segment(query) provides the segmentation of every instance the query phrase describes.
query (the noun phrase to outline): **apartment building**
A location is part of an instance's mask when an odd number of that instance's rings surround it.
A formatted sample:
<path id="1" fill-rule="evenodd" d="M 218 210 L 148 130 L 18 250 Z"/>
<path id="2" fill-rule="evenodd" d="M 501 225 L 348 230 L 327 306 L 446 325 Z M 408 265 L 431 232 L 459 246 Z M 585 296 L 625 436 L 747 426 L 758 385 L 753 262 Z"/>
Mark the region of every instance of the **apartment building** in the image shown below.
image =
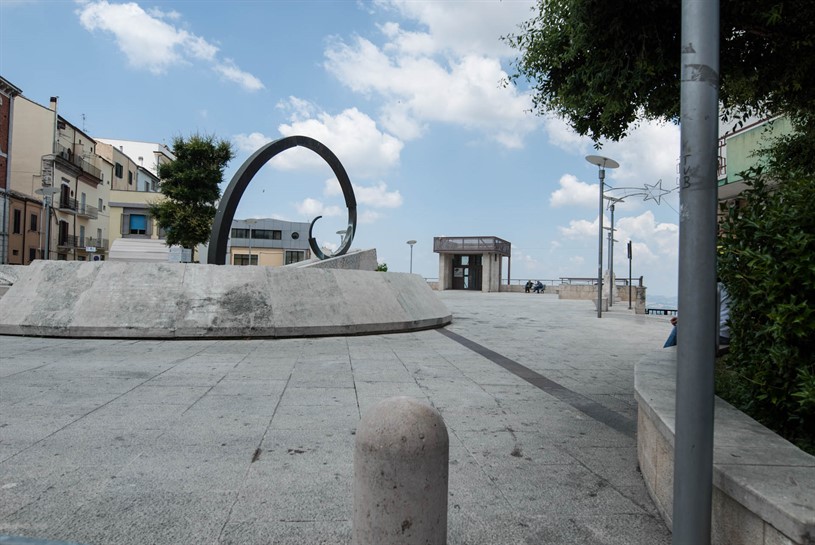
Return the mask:
<path id="1" fill-rule="evenodd" d="M 167 147 L 161 144 L 144 142 L 98 138 L 98 149 L 101 156 L 112 165 L 112 182 L 109 206 L 109 230 L 111 243 L 121 238 L 134 239 L 164 239 L 163 234 L 149 212 L 149 205 L 164 198 L 160 192 L 159 165 L 173 161 L 175 157 Z"/>
<path id="2" fill-rule="evenodd" d="M 9 188 L 12 195 L 19 197 L 10 199 L 10 211 L 9 264 L 27 264 L 37 258 L 68 260 L 104 259 L 108 219 L 98 213 L 109 195 L 109 180 L 104 180 L 95 140 L 57 113 L 57 97 L 52 97 L 48 106 L 43 106 L 21 95 L 16 97 L 12 130 L 13 152 L 10 156 Z"/>
<path id="3" fill-rule="evenodd" d="M 12 141 L 11 136 L 11 127 L 14 111 L 14 101 L 16 96 L 22 94 L 22 90 L 0 76 L 0 264 L 8 264 L 10 251 L 9 247 L 10 215 L 10 202 L 11 196 L 8 181 L 10 177 L 10 157 Z M 21 249 L 25 246 L 18 241 L 18 255 Z M 23 229 L 21 222 L 17 230 L 22 234 Z M 17 208 L 25 211 L 25 205 Z M 17 221 L 22 222 L 22 216 Z"/>

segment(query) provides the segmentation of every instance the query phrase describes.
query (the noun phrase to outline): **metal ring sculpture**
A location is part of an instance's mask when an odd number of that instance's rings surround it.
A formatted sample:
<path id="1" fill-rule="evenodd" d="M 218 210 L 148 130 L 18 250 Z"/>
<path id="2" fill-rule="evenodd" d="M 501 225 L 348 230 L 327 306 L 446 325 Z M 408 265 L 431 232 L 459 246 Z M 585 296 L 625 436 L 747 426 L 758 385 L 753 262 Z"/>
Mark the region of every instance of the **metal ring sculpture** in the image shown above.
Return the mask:
<path id="1" fill-rule="evenodd" d="M 356 201 L 350 180 L 340 161 L 328 147 L 316 140 L 305 136 L 290 136 L 272 142 L 263 146 L 247 159 L 233 177 L 221 199 L 214 223 L 208 251 L 208 263 L 223 265 L 226 261 L 226 252 L 230 229 L 239 202 L 250 181 L 267 162 L 280 153 L 293 147 L 300 146 L 314 151 L 330 166 L 341 186 L 348 211 L 348 226 L 339 249 L 328 257 L 322 252 L 313 236 L 313 225 L 323 216 L 317 216 L 310 224 L 308 241 L 313 254 L 320 259 L 344 255 L 350 247 L 355 233 L 357 220 Z"/>

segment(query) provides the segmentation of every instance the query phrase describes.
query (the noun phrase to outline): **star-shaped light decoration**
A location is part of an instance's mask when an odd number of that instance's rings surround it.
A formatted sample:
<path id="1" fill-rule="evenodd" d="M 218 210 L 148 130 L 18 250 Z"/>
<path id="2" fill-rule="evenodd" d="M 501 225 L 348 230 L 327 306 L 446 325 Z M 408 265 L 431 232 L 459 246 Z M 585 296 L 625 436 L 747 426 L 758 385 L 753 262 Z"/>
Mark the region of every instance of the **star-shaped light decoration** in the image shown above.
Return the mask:
<path id="1" fill-rule="evenodd" d="M 643 201 L 654 200 L 658 206 L 661 204 L 661 198 L 665 195 L 672 192 L 668 190 L 662 188 L 662 181 L 661 179 L 655 184 L 644 184 L 644 189 L 645 195 Z"/>

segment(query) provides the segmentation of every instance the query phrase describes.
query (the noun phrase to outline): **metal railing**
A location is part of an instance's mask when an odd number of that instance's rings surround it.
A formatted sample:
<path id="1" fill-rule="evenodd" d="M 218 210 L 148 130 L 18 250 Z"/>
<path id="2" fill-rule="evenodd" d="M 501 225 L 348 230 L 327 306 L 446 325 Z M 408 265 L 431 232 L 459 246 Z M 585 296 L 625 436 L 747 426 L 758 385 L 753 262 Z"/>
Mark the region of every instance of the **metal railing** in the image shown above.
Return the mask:
<path id="1" fill-rule="evenodd" d="M 94 237 L 84 237 L 77 235 L 65 235 L 58 238 L 58 246 L 64 248 L 73 248 L 82 249 L 93 248 L 95 252 L 101 250 L 106 251 L 108 248 L 109 239 L 101 239 Z"/>
<path id="2" fill-rule="evenodd" d="M 433 251 L 437 253 L 463 253 L 470 252 L 474 253 L 495 252 L 509 257 L 511 250 L 511 243 L 497 237 L 434 237 L 434 242 Z"/>
<path id="3" fill-rule="evenodd" d="M 76 212 L 78 203 L 75 199 L 68 196 L 67 192 L 63 192 L 54 202 L 54 206 L 60 210 L 67 211 Z"/>
<path id="4" fill-rule="evenodd" d="M 78 215 L 84 217 L 92 219 L 98 219 L 98 208 L 94 206 L 86 204 L 78 203 L 76 210 Z"/>
<path id="5" fill-rule="evenodd" d="M 75 154 L 72 150 L 60 144 L 57 144 L 57 156 L 66 161 L 80 168 L 84 172 L 100 180 L 102 179 L 102 173 L 100 169 L 91 164 L 82 157 Z"/>

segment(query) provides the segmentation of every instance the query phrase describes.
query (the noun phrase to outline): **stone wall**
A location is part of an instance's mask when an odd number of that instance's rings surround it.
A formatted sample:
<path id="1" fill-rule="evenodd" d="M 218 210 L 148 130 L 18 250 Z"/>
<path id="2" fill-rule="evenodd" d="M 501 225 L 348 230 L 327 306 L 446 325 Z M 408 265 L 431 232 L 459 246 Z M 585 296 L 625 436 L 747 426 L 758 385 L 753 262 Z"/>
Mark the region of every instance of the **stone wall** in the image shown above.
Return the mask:
<path id="1" fill-rule="evenodd" d="M 815 541 L 815 457 L 805 453 L 717 397 L 715 411 L 712 525 L 712 545 L 748 544 L 753 545 L 812 545 Z M 635 367 L 635 396 L 638 403 L 637 445 L 640 468 L 648 490 L 667 525 L 672 527 L 675 416 L 676 352 L 675 348 L 662 350 L 640 361 Z"/>

